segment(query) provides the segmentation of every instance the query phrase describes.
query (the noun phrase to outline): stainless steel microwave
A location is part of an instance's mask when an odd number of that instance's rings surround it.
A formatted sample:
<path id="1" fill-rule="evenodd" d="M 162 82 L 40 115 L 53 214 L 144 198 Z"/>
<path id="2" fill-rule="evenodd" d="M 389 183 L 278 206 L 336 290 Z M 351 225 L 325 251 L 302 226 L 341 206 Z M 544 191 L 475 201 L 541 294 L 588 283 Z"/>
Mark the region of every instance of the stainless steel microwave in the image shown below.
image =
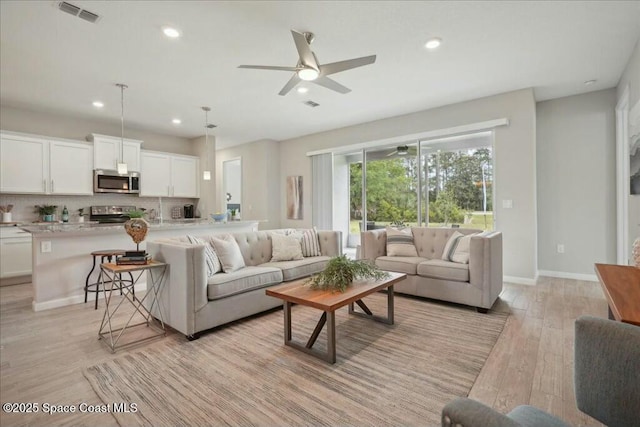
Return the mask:
<path id="1" fill-rule="evenodd" d="M 95 169 L 94 172 L 94 193 L 114 193 L 137 194 L 140 190 L 140 176 L 138 172 L 130 172 L 126 174 L 120 174 L 114 170 Z"/>

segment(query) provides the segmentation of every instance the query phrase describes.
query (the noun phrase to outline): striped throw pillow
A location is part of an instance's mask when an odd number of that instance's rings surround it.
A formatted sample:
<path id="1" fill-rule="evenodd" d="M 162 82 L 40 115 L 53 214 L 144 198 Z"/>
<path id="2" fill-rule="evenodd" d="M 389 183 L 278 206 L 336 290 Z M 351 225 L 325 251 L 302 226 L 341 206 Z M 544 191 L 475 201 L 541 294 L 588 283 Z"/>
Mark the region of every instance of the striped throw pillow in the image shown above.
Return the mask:
<path id="1" fill-rule="evenodd" d="M 321 251 L 318 237 L 316 228 L 298 231 L 298 233 L 301 237 L 300 238 L 300 242 L 302 250 L 302 255 L 305 257 L 312 257 L 321 255 Z"/>
<path id="2" fill-rule="evenodd" d="M 443 252 L 442 259 L 448 261 L 465 264 L 469 263 L 470 253 L 470 243 L 471 239 L 476 233 L 465 235 L 456 231 L 450 238 L 447 243 Z"/>
<path id="3" fill-rule="evenodd" d="M 386 248 L 388 256 L 395 256 L 416 257 L 418 256 L 413 237 L 412 232 L 410 228 L 399 229 L 388 227 L 386 228 L 387 244 Z"/>
<path id="4" fill-rule="evenodd" d="M 219 259 L 217 255 L 213 249 L 210 244 L 199 238 L 191 235 L 186 235 L 190 243 L 196 245 L 204 245 L 205 249 L 205 261 L 207 273 L 207 277 L 212 277 L 216 272 L 222 271 L 222 267 Z"/>

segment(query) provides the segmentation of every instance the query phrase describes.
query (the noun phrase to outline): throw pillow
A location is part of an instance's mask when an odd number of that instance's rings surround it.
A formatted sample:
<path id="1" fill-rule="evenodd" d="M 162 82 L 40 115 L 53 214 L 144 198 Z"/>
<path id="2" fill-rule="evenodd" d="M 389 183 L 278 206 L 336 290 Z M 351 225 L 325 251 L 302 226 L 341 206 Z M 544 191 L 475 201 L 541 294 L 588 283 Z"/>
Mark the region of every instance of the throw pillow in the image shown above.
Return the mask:
<path id="1" fill-rule="evenodd" d="M 205 249 L 205 261 L 207 272 L 207 277 L 211 277 L 216 273 L 223 270 L 217 255 L 213 249 L 208 243 L 197 237 L 189 235 L 186 235 L 190 243 L 196 245 L 204 245 Z"/>
<path id="2" fill-rule="evenodd" d="M 321 251 L 318 237 L 316 228 L 304 230 L 300 230 L 297 234 L 301 236 L 300 238 L 300 242 L 302 250 L 302 255 L 305 257 L 312 257 L 321 255 Z"/>
<path id="3" fill-rule="evenodd" d="M 220 260 L 222 266 L 222 270 L 227 274 L 245 267 L 245 263 L 240 248 L 232 235 L 226 235 L 224 236 L 211 237 L 211 241 Z"/>
<path id="4" fill-rule="evenodd" d="M 301 260 L 303 257 L 301 246 L 299 239 L 292 235 L 287 236 L 277 233 L 271 234 L 272 246 L 272 256 L 271 261 L 280 261 Z"/>
<path id="5" fill-rule="evenodd" d="M 465 235 L 456 231 L 451 237 L 445 246 L 445 249 L 443 253 L 442 259 L 453 262 L 465 264 L 469 263 L 470 251 L 470 243 L 471 239 L 476 233 Z"/>
<path id="6" fill-rule="evenodd" d="M 388 227 L 386 228 L 387 244 L 386 248 L 388 256 L 396 256 L 417 257 L 418 255 L 415 246 L 412 232 L 410 228 L 399 229 Z"/>

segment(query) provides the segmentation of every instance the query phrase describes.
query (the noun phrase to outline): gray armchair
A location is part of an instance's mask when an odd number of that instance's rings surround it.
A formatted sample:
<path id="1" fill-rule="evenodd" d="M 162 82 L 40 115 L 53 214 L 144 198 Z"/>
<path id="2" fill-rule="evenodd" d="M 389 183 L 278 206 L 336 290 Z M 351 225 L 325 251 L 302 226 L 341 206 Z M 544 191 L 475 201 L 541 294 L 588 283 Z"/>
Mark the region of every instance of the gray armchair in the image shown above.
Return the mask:
<path id="1" fill-rule="evenodd" d="M 574 380 L 577 405 L 580 410 L 608 426 L 625 427 L 640 426 L 640 327 L 615 321 L 587 316 L 582 316 L 575 321 L 575 363 Z M 500 413 L 479 402 L 465 398 L 459 398 L 444 406 L 442 413 L 442 427 L 569 427 L 563 421 L 534 407 L 526 405 L 519 406 L 506 415 Z"/>

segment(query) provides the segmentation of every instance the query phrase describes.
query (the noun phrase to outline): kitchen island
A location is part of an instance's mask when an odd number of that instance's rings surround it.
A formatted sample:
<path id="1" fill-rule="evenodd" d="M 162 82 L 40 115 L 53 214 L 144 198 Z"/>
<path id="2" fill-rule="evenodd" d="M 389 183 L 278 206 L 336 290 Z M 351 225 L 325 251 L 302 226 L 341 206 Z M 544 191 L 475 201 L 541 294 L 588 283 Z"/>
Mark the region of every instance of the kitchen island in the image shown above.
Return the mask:
<path id="1" fill-rule="evenodd" d="M 108 249 L 135 250 L 136 245 L 125 231 L 123 224 L 106 224 L 75 223 L 69 224 L 35 225 L 20 227 L 32 235 L 32 264 L 33 268 L 32 279 L 34 290 L 33 311 L 39 311 L 84 302 L 84 284 L 92 264 L 91 252 Z M 259 223 L 264 221 L 252 220 L 222 222 L 200 219 L 191 220 L 170 220 L 150 222 L 146 239 L 140 245 L 140 249 L 146 249 L 146 241 L 179 236 L 188 234 L 196 236 L 240 232 L 257 231 Z M 145 277 L 141 277 L 136 289 L 141 291 L 146 289 Z"/>

